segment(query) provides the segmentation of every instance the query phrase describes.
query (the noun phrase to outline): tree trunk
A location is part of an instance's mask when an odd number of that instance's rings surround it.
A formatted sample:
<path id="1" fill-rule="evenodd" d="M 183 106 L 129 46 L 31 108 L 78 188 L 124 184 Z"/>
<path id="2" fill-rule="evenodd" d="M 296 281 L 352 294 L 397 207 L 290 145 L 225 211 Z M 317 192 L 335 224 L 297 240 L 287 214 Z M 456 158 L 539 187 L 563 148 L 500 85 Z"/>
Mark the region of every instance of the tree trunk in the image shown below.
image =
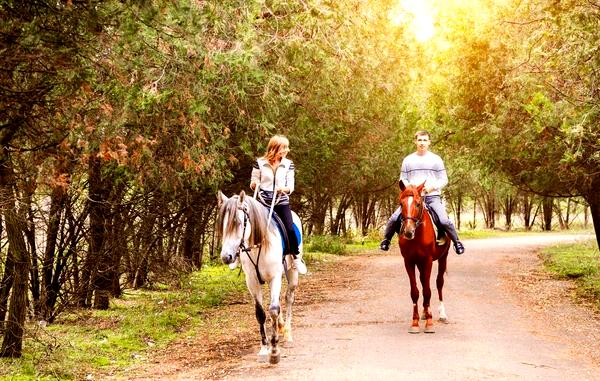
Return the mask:
<path id="1" fill-rule="evenodd" d="M 55 300 L 56 300 L 55 290 L 51 287 L 53 276 L 55 261 L 56 249 L 58 234 L 60 227 L 61 218 L 64 207 L 65 200 L 63 188 L 57 188 L 53 190 L 51 197 L 51 204 L 48 219 L 48 228 L 46 236 L 46 244 L 42 267 L 41 307 L 40 317 L 47 321 L 52 314 Z"/>
<path id="2" fill-rule="evenodd" d="M 596 238 L 598 248 L 600 249 L 600 192 L 598 192 L 600 185 L 600 177 L 596 176 L 597 177 L 593 178 L 589 188 L 583 196 L 589 207 Z"/>
<path id="3" fill-rule="evenodd" d="M 542 214 L 543 218 L 542 225 L 542 229 L 545 231 L 551 231 L 552 229 L 552 225 L 553 209 L 554 199 L 550 197 L 545 197 L 542 203 Z"/>
<path id="4" fill-rule="evenodd" d="M 182 257 L 191 268 L 200 268 L 201 266 L 200 242 L 199 232 L 202 212 L 201 209 L 201 195 L 196 191 L 191 198 L 191 203 L 185 207 L 187 207 L 185 214 L 185 226 L 182 241 Z"/>
<path id="5" fill-rule="evenodd" d="M 491 229 L 495 228 L 495 224 L 496 216 L 495 212 L 496 208 L 496 199 L 494 191 L 490 191 L 483 194 L 483 203 L 482 208 L 484 215 L 484 217 L 486 228 Z"/>
<path id="6" fill-rule="evenodd" d="M 461 217 L 462 211 L 463 197 L 463 193 L 459 191 L 456 202 L 456 217 L 455 215 L 457 229 L 460 230 L 461 228 Z"/>
<path id="7" fill-rule="evenodd" d="M 332 216 L 331 221 L 331 235 L 340 235 L 340 231 L 345 230 L 345 214 L 349 206 L 351 205 L 352 197 L 348 196 L 345 193 L 341 198 L 335 216 Z"/>
<path id="8" fill-rule="evenodd" d="M 89 254 L 88 252 L 91 280 L 91 284 L 94 295 L 93 307 L 96 309 L 105 310 L 109 308 L 109 304 L 111 292 L 111 277 L 112 263 L 109 252 L 105 246 L 105 236 L 108 229 L 106 225 L 109 211 L 108 204 L 108 179 L 103 178 L 102 173 L 102 166 L 99 158 L 91 156 L 90 160 L 89 173 L 89 187 L 90 209 L 89 221 L 90 225 Z"/>
<path id="9" fill-rule="evenodd" d="M 316 235 L 320 235 L 324 234 L 325 222 L 329 200 L 327 196 L 318 194 L 312 200 L 311 205 L 311 209 L 310 222 L 312 230 L 312 234 Z"/>
<path id="10" fill-rule="evenodd" d="M 584 205 L 584 228 L 588 228 L 587 227 L 589 223 L 589 207 L 588 205 Z"/>
<path id="11" fill-rule="evenodd" d="M 600 248 L 600 197 L 595 196 L 588 199 L 587 200 L 590 208 L 590 212 L 595 232 L 597 244 L 597 247 Z"/>
<path id="12" fill-rule="evenodd" d="M 7 322 L 4 334 L 4 338 L 0 352 L 0 357 L 21 357 L 22 351 L 23 336 L 26 317 L 28 284 L 30 267 L 30 260 L 23 235 L 24 225 L 20 220 L 13 207 L 12 210 L 5 210 L 5 216 L 7 233 L 10 249 L 14 254 L 14 277 Z"/>
<path id="13" fill-rule="evenodd" d="M 13 254 L 11 250 L 8 250 L 6 261 L 4 265 L 4 271 L 2 279 L 0 282 L 0 324 L 4 322 L 6 317 L 6 314 L 8 310 L 8 300 L 13 283 L 14 279 L 15 263 Z M 0 332 L 2 331 L 0 328 Z"/>
<path id="14" fill-rule="evenodd" d="M 27 227 L 25 231 L 26 242 L 27 242 L 31 260 L 30 283 L 30 289 L 34 310 L 34 315 L 39 317 L 41 295 L 40 290 L 39 268 L 38 264 L 36 238 L 35 240 L 36 233 L 34 217 L 34 213 L 32 207 L 33 202 L 32 200 L 33 192 L 30 187 L 24 196 L 25 201 L 25 205 L 27 205 Z"/>
<path id="15" fill-rule="evenodd" d="M 515 204 L 515 200 L 513 196 L 509 195 L 506 195 L 504 201 L 505 222 L 505 226 L 507 230 L 511 230 L 512 226 L 512 215 L 514 212 Z"/>
<path id="16" fill-rule="evenodd" d="M 533 197 L 529 194 L 525 193 L 523 195 L 523 217 L 524 225 L 526 230 L 529 231 L 531 230 L 533 224 L 532 217 L 532 212 L 534 204 L 532 198 Z"/>
<path id="17" fill-rule="evenodd" d="M 558 201 L 553 205 L 554 212 L 556 215 L 558 219 L 560 230 L 567 230 L 568 228 L 568 221 L 567 223 L 568 217 L 568 210 L 566 220 L 563 216 L 563 212 L 561 208 L 561 205 L 560 200 L 556 200 Z M 567 210 L 569 207 L 569 205 L 567 205 Z"/>
<path id="18" fill-rule="evenodd" d="M 4 337 L 0 351 L 0 357 L 21 357 L 22 351 L 23 337 L 27 308 L 27 300 L 30 265 L 30 258 L 26 246 L 24 235 L 26 228 L 25 220 L 17 213 L 14 172 L 11 162 L 7 155 L 7 150 L 3 144 L 2 155 L 0 162 L 0 200 L 2 200 L 2 213 L 4 217 L 8 242 L 8 249 L 12 254 L 13 260 L 12 269 L 12 288 L 8 310 L 8 315 L 5 326 Z"/>

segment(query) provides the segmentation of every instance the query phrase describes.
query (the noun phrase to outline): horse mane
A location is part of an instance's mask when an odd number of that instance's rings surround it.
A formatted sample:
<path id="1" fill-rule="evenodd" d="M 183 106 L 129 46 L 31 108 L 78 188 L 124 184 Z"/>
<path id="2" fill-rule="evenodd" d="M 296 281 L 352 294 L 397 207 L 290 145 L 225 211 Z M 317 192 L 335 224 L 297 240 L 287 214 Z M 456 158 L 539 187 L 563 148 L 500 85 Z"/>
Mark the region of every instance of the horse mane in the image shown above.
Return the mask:
<path id="1" fill-rule="evenodd" d="M 249 197 L 244 197 L 244 204 L 247 208 L 251 230 L 249 240 L 250 246 L 261 245 L 264 249 L 268 249 L 270 243 L 268 239 L 267 220 L 268 216 L 265 208 L 255 200 Z M 234 233 L 236 231 L 238 223 L 237 216 L 239 201 L 239 196 L 235 195 L 223 203 L 220 208 L 216 230 L 217 236 L 220 237 Z M 222 224 L 227 216 L 227 227 Z M 271 223 L 271 228 L 274 226 Z"/>

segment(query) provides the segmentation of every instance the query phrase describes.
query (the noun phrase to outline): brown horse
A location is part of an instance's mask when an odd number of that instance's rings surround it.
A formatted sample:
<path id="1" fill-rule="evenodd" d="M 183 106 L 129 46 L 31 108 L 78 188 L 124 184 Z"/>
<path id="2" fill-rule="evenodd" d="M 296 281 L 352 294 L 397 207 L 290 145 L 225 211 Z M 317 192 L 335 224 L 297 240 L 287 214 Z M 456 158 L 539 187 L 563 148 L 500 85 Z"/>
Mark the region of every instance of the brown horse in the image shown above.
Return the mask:
<path id="1" fill-rule="evenodd" d="M 438 270 L 436 281 L 440 305 L 439 310 L 439 321 L 446 321 L 447 317 L 444 309 L 442 292 L 444 281 L 444 274 L 446 270 L 448 253 L 450 245 L 450 240 L 447 236 L 443 244 L 436 243 L 436 234 L 431 216 L 425 206 L 424 199 L 421 195 L 424 185 L 415 186 L 411 185 L 406 186 L 400 180 L 400 203 L 402 210 L 402 225 L 399 235 L 399 244 L 401 253 L 404 259 L 405 267 L 409 277 L 413 307 L 413 317 L 412 324 L 409 330 L 410 333 L 419 333 L 419 315 L 417 303 L 419 298 L 419 291 L 417 287 L 415 266 L 419 271 L 419 276 L 423 292 L 423 318 L 426 322 L 424 332 L 429 333 L 435 332 L 430 309 L 431 290 L 430 283 L 433 261 L 438 261 Z"/>

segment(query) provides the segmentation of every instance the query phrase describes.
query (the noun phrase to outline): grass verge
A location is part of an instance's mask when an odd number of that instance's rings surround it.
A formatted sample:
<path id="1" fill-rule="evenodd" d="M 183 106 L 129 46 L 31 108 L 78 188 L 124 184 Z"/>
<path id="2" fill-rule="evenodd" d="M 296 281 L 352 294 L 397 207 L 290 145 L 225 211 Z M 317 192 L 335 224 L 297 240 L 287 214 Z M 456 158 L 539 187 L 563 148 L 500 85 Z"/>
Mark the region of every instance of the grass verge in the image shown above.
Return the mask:
<path id="1" fill-rule="evenodd" d="M 543 250 L 541 254 L 545 267 L 552 273 L 561 278 L 574 280 L 576 283 L 576 296 L 592 303 L 596 308 L 600 310 L 600 252 L 597 247 L 596 240 L 592 239 L 581 243 L 567 244 L 550 247 Z"/>
<path id="2" fill-rule="evenodd" d="M 97 380 L 145 359 L 152 350 L 163 348 L 179 336 L 190 335 L 210 319 L 210 310 L 220 305 L 245 298 L 247 293 L 243 276 L 238 278 L 238 272 L 229 270 L 225 265 L 207 267 L 184 278 L 176 290 L 151 291 L 145 290 L 127 291 L 120 300 L 114 298 L 108 311 L 82 310 L 62 314 L 55 323 L 47 326 L 37 323 L 28 324 L 22 359 L 0 359 L 0 380 Z"/>

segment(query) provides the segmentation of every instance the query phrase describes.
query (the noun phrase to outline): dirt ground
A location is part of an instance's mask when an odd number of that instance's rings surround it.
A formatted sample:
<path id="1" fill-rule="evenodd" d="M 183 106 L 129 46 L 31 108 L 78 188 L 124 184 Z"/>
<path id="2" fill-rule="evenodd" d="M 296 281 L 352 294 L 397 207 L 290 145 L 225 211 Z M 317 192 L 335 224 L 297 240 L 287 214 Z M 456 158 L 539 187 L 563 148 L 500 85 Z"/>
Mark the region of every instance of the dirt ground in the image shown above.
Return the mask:
<path id="1" fill-rule="evenodd" d="M 436 334 L 408 334 L 412 309 L 407 278 L 397 246 L 388 253 L 372 252 L 360 256 L 348 257 L 334 263 L 320 263 L 302 278 L 295 305 L 294 328 L 294 343 L 283 347 L 281 362 L 277 365 L 258 363 L 259 338 L 252 303 L 240 300 L 210 317 L 210 322 L 200 335 L 180 341 L 147 362 L 130 369 L 128 380 L 377 380 L 382 379 L 441 380 L 600 380 L 600 315 L 589 307 L 572 303 L 572 287 L 568 282 L 555 280 L 542 271 L 536 252 L 541 246 L 579 239 L 576 235 L 554 235 L 464 241 L 467 253 L 459 257 L 451 250 L 444 289 L 444 302 L 449 319 L 447 324 L 436 322 Z M 437 294 L 434 289 L 432 301 L 434 316 L 437 320 Z"/>

